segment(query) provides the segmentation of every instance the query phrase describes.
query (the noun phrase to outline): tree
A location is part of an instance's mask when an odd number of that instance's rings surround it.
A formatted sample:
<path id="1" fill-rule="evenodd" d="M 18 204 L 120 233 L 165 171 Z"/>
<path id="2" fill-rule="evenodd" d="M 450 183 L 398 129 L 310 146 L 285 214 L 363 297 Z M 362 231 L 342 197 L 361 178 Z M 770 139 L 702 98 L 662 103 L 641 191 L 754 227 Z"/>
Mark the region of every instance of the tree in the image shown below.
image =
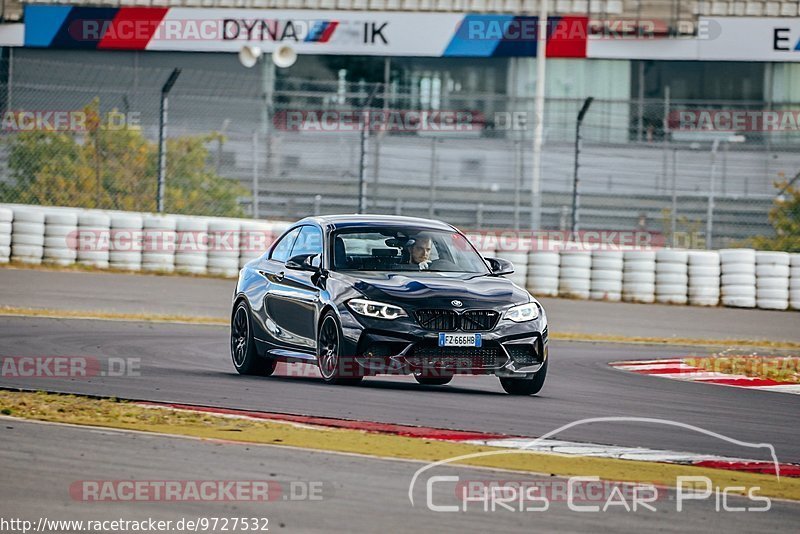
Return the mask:
<path id="1" fill-rule="evenodd" d="M 759 236 L 755 237 L 750 240 L 754 248 L 765 250 L 776 250 L 792 252 L 800 252 L 800 188 L 791 186 L 785 181 L 774 184 L 781 190 L 785 189 L 782 195 L 774 201 L 774 207 L 770 210 L 769 219 L 775 230 L 775 237 Z"/>
<path id="2" fill-rule="evenodd" d="M 84 109 L 86 129 L 80 133 L 38 130 L 16 134 L 10 141 L 9 167 L 12 180 L 10 184 L 0 184 L 0 201 L 21 203 L 151 212 L 156 211 L 156 183 L 157 145 L 145 138 L 139 128 L 128 126 L 121 128 L 110 121 L 104 121 L 99 111 L 99 103 L 97 99 Z M 238 202 L 239 197 L 248 196 L 248 191 L 234 181 L 219 176 L 206 165 L 209 155 L 206 143 L 215 137 L 211 136 L 171 138 L 167 143 L 168 162 L 166 175 L 165 212 L 172 213 L 237 217 L 245 215 Z"/>

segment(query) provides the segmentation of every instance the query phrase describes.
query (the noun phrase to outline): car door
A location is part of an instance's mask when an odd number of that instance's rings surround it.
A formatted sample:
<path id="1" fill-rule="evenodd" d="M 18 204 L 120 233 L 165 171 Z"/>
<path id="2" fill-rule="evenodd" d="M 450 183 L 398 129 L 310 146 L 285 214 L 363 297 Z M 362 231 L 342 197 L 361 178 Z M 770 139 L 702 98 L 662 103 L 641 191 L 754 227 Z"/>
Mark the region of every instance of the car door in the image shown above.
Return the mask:
<path id="1" fill-rule="evenodd" d="M 316 323 L 320 289 L 312 281 L 312 272 L 286 268 L 286 260 L 300 254 L 322 254 L 322 232 L 316 226 L 308 225 L 299 228 L 299 232 L 288 255 L 283 252 L 276 257 L 274 253 L 270 260 L 273 265 L 269 288 L 265 302 L 265 311 L 274 323 L 276 327 L 274 335 L 279 343 L 289 350 L 294 350 L 314 355 L 316 348 Z"/>
<path id="2" fill-rule="evenodd" d="M 285 273 L 285 263 L 302 228 L 298 227 L 286 233 L 271 250 L 268 256 L 263 259 L 258 272 L 265 280 L 263 291 L 262 313 L 264 341 L 268 342 L 271 348 L 287 348 L 290 344 L 290 338 L 276 322 L 276 315 L 280 315 L 279 308 L 274 304 L 274 300 L 284 293 L 283 280 Z"/>

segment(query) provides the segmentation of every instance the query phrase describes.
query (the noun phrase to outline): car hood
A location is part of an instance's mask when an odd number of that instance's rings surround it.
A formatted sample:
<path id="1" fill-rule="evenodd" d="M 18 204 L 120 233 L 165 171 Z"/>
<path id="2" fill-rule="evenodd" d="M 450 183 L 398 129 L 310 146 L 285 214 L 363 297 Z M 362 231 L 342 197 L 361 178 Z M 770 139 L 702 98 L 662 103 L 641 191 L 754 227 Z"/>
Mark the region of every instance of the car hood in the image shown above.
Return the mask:
<path id="1" fill-rule="evenodd" d="M 462 301 L 463 308 L 495 308 L 528 302 L 531 298 L 527 291 L 513 284 L 510 280 L 500 277 L 470 274 L 428 272 L 411 275 L 403 273 L 361 273 L 357 276 L 348 276 L 354 289 L 369 299 L 389 303 L 396 303 L 417 308 L 453 308 L 452 300 Z"/>

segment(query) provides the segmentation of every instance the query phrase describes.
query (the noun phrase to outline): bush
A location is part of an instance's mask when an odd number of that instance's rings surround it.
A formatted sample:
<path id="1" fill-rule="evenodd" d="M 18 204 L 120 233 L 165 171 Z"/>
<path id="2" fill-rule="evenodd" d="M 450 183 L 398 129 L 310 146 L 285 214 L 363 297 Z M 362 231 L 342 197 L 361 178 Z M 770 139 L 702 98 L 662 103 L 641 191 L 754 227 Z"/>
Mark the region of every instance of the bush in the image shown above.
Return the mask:
<path id="1" fill-rule="evenodd" d="M 773 226 L 776 234 L 774 237 L 760 236 L 755 237 L 750 240 L 750 245 L 757 249 L 764 250 L 773 250 L 793 252 L 800 252 L 800 191 L 797 187 L 789 186 L 789 182 L 785 181 L 774 184 L 780 190 L 786 189 L 781 198 L 777 198 L 774 202 L 774 207 L 770 210 L 769 219 Z"/>
<path id="2" fill-rule="evenodd" d="M 103 123 L 99 110 L 99 101 L 95 101 L 84 109 L 86 116 L 86 131 L 80 133 L 42 130 L 18 133 L 11 138 L 9 150 L 9 167 L 12 180 L 9 184 L 0 184 L 0 201 L 7 202 L 149 212 L 156 212 L 158 146 L 144 137 L 140 129 L 131 127 L 119 129 Z M 235 182 L 217 175 L 206 164 L 209 154 L 205 145 L 214 135 L 168 139 L 165 199 L 165 211 L 169 213 L 239 217 L 244 215 L 237 198 L 248 196 L 248 191 Z"/>

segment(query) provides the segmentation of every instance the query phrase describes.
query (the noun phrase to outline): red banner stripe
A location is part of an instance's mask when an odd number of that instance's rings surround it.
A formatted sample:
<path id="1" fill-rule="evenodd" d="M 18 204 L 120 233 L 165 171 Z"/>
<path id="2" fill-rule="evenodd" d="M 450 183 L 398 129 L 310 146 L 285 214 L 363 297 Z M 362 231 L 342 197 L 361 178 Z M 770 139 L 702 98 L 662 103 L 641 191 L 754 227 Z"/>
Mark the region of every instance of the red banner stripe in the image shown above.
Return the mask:
<path id="1" fill-rule="evenodd" d="M 555 24 L 549 20 L 548 23 L 553 25 L 549 29 L 549 33 L 546 48 L 546 53 L 548 57 L 568 58 L 585 58 L 586 56 L 588 29 L 588 17 L 582 16 L 564 16 Z"/>
<path id="2" fill-rule="evenodd" d="M 102 39 L 98 45 L 98 49 L 139 50 L 144 50 L 156 31 L 159 25 L 168 12 L 170 8 L 122 7 L 119 11 L 105 32 Z"/>

